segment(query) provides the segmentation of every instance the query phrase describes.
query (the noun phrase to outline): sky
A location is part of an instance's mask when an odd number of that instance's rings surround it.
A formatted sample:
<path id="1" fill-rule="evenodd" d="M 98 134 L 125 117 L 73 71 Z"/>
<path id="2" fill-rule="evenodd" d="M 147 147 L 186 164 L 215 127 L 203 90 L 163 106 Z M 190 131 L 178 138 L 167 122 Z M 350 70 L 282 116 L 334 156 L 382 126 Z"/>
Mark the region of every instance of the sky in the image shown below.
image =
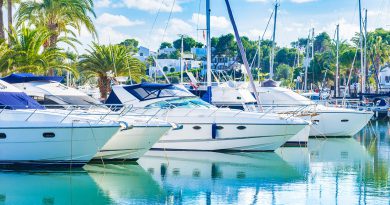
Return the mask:
<path id="1" fill-rule="evenodd" d="M 205 0 L 95 0 L 96 19 L 94 20 L 98 33 L 98 39 L 93 39 L 91 35 L 83 28 L 78 39 L 83 43 L 77 46 L 80 53 L 84 53 L 93 40 L 102 44 L 118 43 L 129 38 L 137 39 L 141 45 L 156 51 L 161 43 L 165 41 L 171 42 L 178 38 L 180 34 L 188 35 L 201 42 L 205 42 L 202 29 L 205 29 Z M 317 34 L 326 31 L 333 39 L 337 23 L 340 25 L 340 36 L 342 40 L 349 40 L 355 33 L 359 31 L 358 0 L 279 0 L 276 39 L 277 44 L 283 46 L 289 46 L 291 41 L 295 41 L 300 37 L 307 37 L 310 28 L 314 27 Z M 230 0 L 231 7 L 241 36 L 246 36 L 254 40 L 263 34 L 275 4 L 275 0 Z M 362 9 L 368 9 L 368 31 L 380 27 L 390 30 L 390 0 L 362 0 Z M 211 36 L 218 36 L 232 32 L 232 27 L 228 17 L 225 0 L 211 0 Z M 273 21 L 265 34 L 264 39 L 270 39 L 272 32 Z"/>

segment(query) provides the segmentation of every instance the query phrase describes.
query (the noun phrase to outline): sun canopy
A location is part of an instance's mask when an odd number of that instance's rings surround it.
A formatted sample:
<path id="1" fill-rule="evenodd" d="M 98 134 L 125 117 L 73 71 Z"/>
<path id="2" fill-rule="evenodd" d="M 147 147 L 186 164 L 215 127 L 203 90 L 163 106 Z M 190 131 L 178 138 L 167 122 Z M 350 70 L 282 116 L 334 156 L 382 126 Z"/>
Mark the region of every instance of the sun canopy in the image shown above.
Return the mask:
<path id="1" fill-rule="evenodd" d="M 136 98 L 141 101 L 144 101 L 153 99 L 173 97 L 190 97 L 194 95 L 184 88 L 179 87 L 175 85 L 169 84 L 144 83 L 141 83 L 141 84 L 122 86 L 123 89 L 130 94 Z M 109 98 L 107 99 L 106 104 L 121 104 L 119 95 L 117 96 L 114 89 L 110 94 Z"/>
<path id="2" fill-rule="evenodd" d="M 16 83 L 24 83 L 34 81 L 51 81 L 60 82 L 64 79 L 63 78 L 62 76 L 37 76 L 33 74 L 29 73 L 18 73 L 16 74 L 12 74 L 6 77 L 2 78 L 3 81 L 13 84 Z"/>
<path id="3" fill-rule="evenodd" d="M 14 86 L 2 81 L 0 81 L 0 108 L 3 109 L 44 109 L 40 104 L 19 90 L 15 87 Z"/>

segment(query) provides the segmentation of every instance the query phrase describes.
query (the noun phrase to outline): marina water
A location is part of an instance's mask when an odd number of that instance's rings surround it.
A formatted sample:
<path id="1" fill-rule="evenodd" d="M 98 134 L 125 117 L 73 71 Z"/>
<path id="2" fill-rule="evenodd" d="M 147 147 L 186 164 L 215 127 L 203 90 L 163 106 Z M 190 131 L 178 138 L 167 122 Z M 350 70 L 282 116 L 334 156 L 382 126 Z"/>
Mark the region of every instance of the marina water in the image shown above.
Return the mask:
<path id="1" fill-rule="evenodd" d="M 390 204 L 390 198 L 390 126 L 389 122 L 375 121 L 352 138 L 309 139 L 308 148 L 280 148 L 274 153 L 226 153 L 204 152 L 176 152 L 150 151 L 136 163 L 96 164 L 88 164 L 83 169 L 47 171 L 38 170 L 30 171 L 1 170 L 0 175 L 0 205 L 38 204 L 47 205 L 76 204 L 234 204 Z"/>

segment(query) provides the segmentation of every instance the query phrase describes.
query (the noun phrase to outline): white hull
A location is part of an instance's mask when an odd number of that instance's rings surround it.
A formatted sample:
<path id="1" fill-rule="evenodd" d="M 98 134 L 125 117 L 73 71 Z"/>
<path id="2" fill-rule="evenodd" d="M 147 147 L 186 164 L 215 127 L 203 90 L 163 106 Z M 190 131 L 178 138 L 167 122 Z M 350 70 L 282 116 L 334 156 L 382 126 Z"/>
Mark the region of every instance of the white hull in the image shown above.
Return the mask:
<path id="1" fill-rule="evenodd" d="M 303 129 L 306 125 L 270 125 L 261 124 L 245 125 L 246 129 L 242 130 L 238 130 L 237 127 L 244 125 L 240 124 L 231 124 L 217 123 L 218 127 L 223 125 L 224 129 L 216 131 L 216 136 L 214 140 L 212 137 L 212 123 L 208 124 L 196 123 L 190 123 L 186 124 L 183 124 L 183 129 L 179 130 L 172 130 L 165 135 L 152 149 L 167 150 L 184 150 L 207 151 L 273 151 L 281 146 L 298 132 Z M 194 130 L 195 125 L 202 128 L 198 130 Z"/>
<path id="2" fill-rule="evenodd" d="M 139 158 L 151 148 L 171 127 L 165 126 L 134 126 L 133 128 L 121 131 L 112 137 L 94 157 L 94 159 L 99 160 L 136 160 Z"/>
<path id="3" fill-rule="evenodd" d="M 316 116 L 310 117 L 303 117 L 303 119 L 310 120 L 314 123 L 311 126 L 310 132 L 310 136 L 315 136 L 319 137 L 324 136 L 330 137 L 345 136 L 353 136 L 358 132 L 364 127 L 365 127 L 372 117 L 374 113 L 368 112 L 336 112 L 318 111 Z"/>
<path id="4" fill-rule="evenodd" d="M 17 123 L 13 122 L 12 126 L 1 123 L 1 127 L 0 132 L 6 135 L 6 139 L 0 139 L 0 161 L 2 165 L 23 163 L 34 164 L 43 164 L 47 165 L 54 164 L 65 164 L 82 165 L 89 161 L 112 136 L 118 131 L 119 127 L 115 126 L 105 126 L 95 127 L 72 125 L 49 125 L 46 123 L 23 122 Z M 43 133 L 54 133 L 54 137 L 47 138 L 43 137 Z"/>
<path id="5" fill-rule="evenodd" d="M 287 141 L 283 146 L 286 147 L 307 147 L 307 145 L 311 129 L 311 126 L 307 125 L 305 128 L 300 131 L 295 135 L 288 140 Z"/>

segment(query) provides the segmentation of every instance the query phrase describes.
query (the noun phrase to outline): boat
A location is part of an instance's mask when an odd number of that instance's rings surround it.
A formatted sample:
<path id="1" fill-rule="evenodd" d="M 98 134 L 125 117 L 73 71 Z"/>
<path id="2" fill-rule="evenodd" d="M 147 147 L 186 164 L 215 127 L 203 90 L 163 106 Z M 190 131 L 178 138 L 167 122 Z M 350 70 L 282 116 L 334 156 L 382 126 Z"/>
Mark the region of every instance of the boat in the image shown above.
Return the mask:
<path id="1" fill-rule="evenodd" d="M 195 96 L 181 85 L 146 83 L 131 85 L 121 85 L 113 86 L 112 90 L 106 102 L 108 104 L 134 105 L 134 112 L 155 116 L 156 118 L 165 120 L 183 125 L 183 128 L 179 130 L 172 130 L 162 137 L 160 141 L 153 146 L 152 149 L 164 150 L 222 151 L 273 151 L 278 148 L 308 125 L 306 121 L 294 118 L 283 118 L 277 114 L 254 113 L 224 108 L 217 108 Z"/>
<path id="2" fill-rule="evenodd" d="M 152 119 L 150 117 L 136 116 L 129 115 L 130 112 L 123 109 L 117 112 L 113 112 L 107 107 L 95 99 L 80 91 L 74 88 L 68 87 L 60 83 L 63 77 L 43 76 L 38 76 L 26 73 L 12 74 L 2 79 L 12 84 L 22 90 L 30 96 L 36 99 L 41 105 L 45 105 L 49 109 L 56 109 L 58 113 L 62 110 L 66 111 L 70 107 L 75 107 L 78 109 L 72 112 L 100 119 L 107 119 L 124 123 L 129 127 L 127 129 L 123 129 L 111 138 L 94 157 L 94 160 L 117 161 L 121 161 L 126 160 L 135 161 L 151 148 L 166 132 L 172 128 L 171 124 L 164 121 Z M 127 112 L 128 116 L 123 114 Z M 117 106 L 111 105 L 112 108 Z"/>
<path id="3" fill-rule="evenodd" d="M 0 80 L 0 165 L 3 167 L 8 167 L 28 165 L 35 166 L 60 166 L 75 167 L 82 166 L 91 160 L 92 158 L 120 128 L 120 124 L 106 120 L 97 120 L 74 114 L 65 114 L 47 110 L 31 98 L 12 85 Z"/>
<path id="4" fill-rule="evenodd" d="M 310 126 L 310 137 L 349 137 L 354 135 L 367 125 L 374 113 L 370 111 L 349 109 L 338 107 L 332 107 L 319 104 L 287 88 L 279 87 L 276 85 L 275 81 L 269 80 L 267 82 L 257 86 L 257 92 L 261 100 L 261 106 L 264 112 L 270 112 L 291 115 L 312 122 Z M 226 106 L 257 112 L 255 98 L 251 95 L 251 91 L 245 83 L 235 82 L 228 83 L 225 83 L 224 86 L 213 87 L 212 92 L 213 100 L 215 100 L 217 106 L 227 107 Z M 228 104 L 225 99 L 230 99 L 230 103 Z"/>

